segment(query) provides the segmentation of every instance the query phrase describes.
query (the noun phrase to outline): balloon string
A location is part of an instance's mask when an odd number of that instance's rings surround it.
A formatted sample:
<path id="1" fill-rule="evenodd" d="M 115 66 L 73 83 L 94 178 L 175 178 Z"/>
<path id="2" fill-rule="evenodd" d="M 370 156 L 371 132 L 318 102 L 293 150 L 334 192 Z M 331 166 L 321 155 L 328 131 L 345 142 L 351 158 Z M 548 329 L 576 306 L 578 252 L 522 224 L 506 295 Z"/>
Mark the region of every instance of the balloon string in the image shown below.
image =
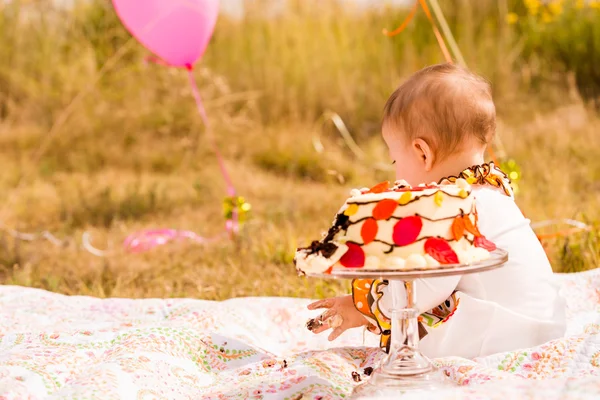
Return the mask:
<path id="1" fill-rule="evenodd" d="M 418 9 L 419 4 L 421 6 L 432 26 L 433 31 L 439 46 L 447 62 L 453 63 L 452 57 L 439 30 L 438 30 L 428 6 L 426 0 L 415 0 L 414 4 L 408 15 L 398 28 L 391 32 L 386 29 L 383 29 L 383 34 L 389 37 L 395 36 L 401 33 L 413 19 Z M 461 53 L 453 40 L 449 31 L 450 35 L 447 39 L 451 44 L 454 43 L 455 54 L 463 65 L 466 65 Z M 494 146 L 488 146 L 487 150 L 492 160 L 495 164 L 499 165 L 497 157 L 492 147 Z M 495 140 L 499 142 L 499 136 L 496 136 Z"/>
<path id="2" fill-rule="evenodd" d="M 432 26 L 435 35 L 442 52 L 445 58 L 448 63 L 453 63 L 452 57 L 447 47 L 446 46 L 445 42 L 434 21 L 425 0 L 419 0 L 420 4 Z"/>
<path id="3" fill-rule="evenodd" d="M 439 31 L 435 23 L 425 0 L 416 0 L 409 14 L 406 18 L 401 24 L 398 28 L 391 32 L 387 31 L 387 29 L 383 29 L 383 34 L 389 37 L 392 37 L 397 35 L 403 31 L 413 19 L 420 4 L 426 16 L 431 24 L 433 31 L 439 46 L 442 52 L 444 57 L 448 63 L 453 63 L 452 57 L 446 45 L 443 37 Z"/>
<path id="4" fill-rule="evenodd" d="M 419 2 L 419 0 L 416 0 L 409 14 L 406 18 L 398 28 L 391 32 L 390 33 L 387 29 L 383 29 L 383 34 L 389 37 L 392 37 L 397 35 L 403 31 L 408 25 L 412 20 L 415 15 L 418 8 Z"/>
<path id="5" fill-rule="evenodd" d="M 548 220 L 536 222 L 532 223 L 531 226 L 534 230 L 548 227 L 554 225 L 567 225 L 571 227 L 566 229 L 561 230 L 551 233 L 541 233 L 536 235 L 540 241 L 553 238 L 569 236 L 575 233 L 584 232 L 588 232 L 592 230 L 591 226 L 583 222 L 570 219 L 561 219 L 559 220 Z"/>
<path id="6" fill-rule="evenodd" d="M 157 57 L 153 56 L 149 55 L 151 56 L 147 56 L 144 61 L 153 63 L 154 64 L 165 66 L 170 66 L 168 63 L 161 59 Z"/>
<path id="7" fill-rule="evenodd" d="M 491 159 L 496 165 L 500 166 L 499 162 L 498 164 L 498 159 L 496 155 L 496 153 L 493 148 L 493 145 L 489 145 L 486 149 Z"/>
<path id="8" fill-rule="evenodd" d="M 206 129 L 207 134 L 211 146 L 216 155 L 221 172 L 226 182 L 228 195 L 234 197 L 236 193 L 233 183 L 227 171 L 221 154 L 212 135 L 209 121 L 198 87 L 197 83 L 193 74 L 193 67 L 191 64 L 187 64 L 184 68 L 188 71 L 188 75 L 193 97 L 194 97 L 197 109 L 198 112 Z M 173 67 L 162 59 L 152 56 L 147 56 L 145 60 L 158 65 Z"/>
<path id="9" fill-rule="evenodd" d="M 221 153 L 212 134 L 211 128 L 207 114 L 201 98 L 197 83 L 193 73 L 193 65 L 188 65 L 186 66 L 193 97 L 194 97 L 198 112 L 206 129 L 208 140 L 215 154 L 223 177 L 226 183 L 228 195 L 234 199 L 234 203 L 232 213 L 232 223 L 227 225 L 227 230 L 231 229 L 235 232 L 237 232 L 239 227 L 238 221 L 237 202 L 235 199 L 236 195 L 236 191 L 226 167 Z"/>

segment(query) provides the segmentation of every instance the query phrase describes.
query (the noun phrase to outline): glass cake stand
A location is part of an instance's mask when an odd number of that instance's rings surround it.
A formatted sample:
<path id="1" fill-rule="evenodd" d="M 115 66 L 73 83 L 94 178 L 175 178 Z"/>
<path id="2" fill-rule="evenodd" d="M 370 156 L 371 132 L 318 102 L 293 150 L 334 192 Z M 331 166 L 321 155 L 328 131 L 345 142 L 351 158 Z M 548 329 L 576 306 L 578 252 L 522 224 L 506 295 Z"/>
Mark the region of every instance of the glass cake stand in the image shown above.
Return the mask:
<path id="1" fill-rule="evenodd" d="M 416 304 L 416 279 L 451 276 L 482 272 L 497 268 L 508 262 L 508 254 L 505 250 L 497 249 L 492 252 L 487 260 L 467 265 L 460 264 L 444 265 L 436 269 L 404 271 L 400 270 L 382 270 L 342 269 L 334 270 L 329 274 L 309 274 L 307 276 L 330 279 L 388 279 L 392 297 L 391 333 L 389 353 L 382 362 L 373 372 L 369 380 L 354 389 L 353 398 L 394 398 L 398 395 L 406 392 L 434 390 L 456 386 L 449 381 L 419 349 L 419 333 L 418 318 L 419 314 Z M 406 297 L 405 302 L 397 294 L 401 287 L 405 287 Z M 406 308 L 401 308 L 402 303 L 406 304 Z"/>

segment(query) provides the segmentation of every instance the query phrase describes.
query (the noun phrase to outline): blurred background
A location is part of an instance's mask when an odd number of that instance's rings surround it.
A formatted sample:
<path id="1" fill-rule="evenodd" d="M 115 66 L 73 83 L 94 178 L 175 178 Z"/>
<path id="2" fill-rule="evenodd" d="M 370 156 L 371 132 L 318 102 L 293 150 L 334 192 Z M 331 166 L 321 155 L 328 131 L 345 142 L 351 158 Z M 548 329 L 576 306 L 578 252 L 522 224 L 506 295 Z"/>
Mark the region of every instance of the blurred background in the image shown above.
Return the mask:
<path id="1" fill-rule="evenodd" d="M 127 297 L 193 297 L 213 299 L 253 295 L 324 296 L 347 291 L 347 284 L 297 278 L 292 262 L 295 248 L 320 237 L 351 189 L 394 179 L 393 173 L 377 166 L 390 163 L 380 135 L 380 117 L 385 100 L 406 76 L 427 65 L 445 61 L 429 22 L 421 9 L 403 33 L 388 38 L 381 29 L 394 30 L 407 16 L 413 1 L 347 0 L 223 0 L 215 34 L 195 72 L 213 129 L 239 194 L 253 205 L 248 220 L 236 240 L 223 240 L 203 246 L 188 242 L 171 243 L 140 254 L 127 253 L 121 244 L 127 235 L 141 229 L 169 228 L 190 230 L 207 237 L 223 232 L 223 201 L 226 188 L 197 113 L 185 71 L 144 62 L 149 53 L 124 30 L 108 0 L 0 0 L 0 283 L 38 287 L 67 294 Z M 469 67 L 492 81 L 499 118 L 498 132 L 519 189 L 516 200 L 526 216 L 534 221 L 572 217 L 592 225 L 592 231 L 543 241 L 556 272 L 571 272 L 594 268 L 599 265 L 600 132 L 600 0 L 440 0 L 441 7 Z M 345 125 L 361 150 L 355 155 L 342 139 L 331 118 Z M 110 252 L 103 258 L 81 248 L 82 233 L 89 232 L 94 247 Z M 13 230 L 31 233 L 49 231 L 63 243 L 17 235 Z"/>

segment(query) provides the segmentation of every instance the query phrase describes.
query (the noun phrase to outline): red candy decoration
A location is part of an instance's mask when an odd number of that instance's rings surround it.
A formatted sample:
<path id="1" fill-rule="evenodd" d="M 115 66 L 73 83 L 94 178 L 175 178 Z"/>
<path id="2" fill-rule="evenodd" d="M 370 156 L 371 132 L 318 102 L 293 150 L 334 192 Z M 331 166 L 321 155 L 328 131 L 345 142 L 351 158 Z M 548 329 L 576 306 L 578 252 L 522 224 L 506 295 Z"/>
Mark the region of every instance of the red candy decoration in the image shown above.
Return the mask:
<path id="1" fill-rule="evenodd" d="M 425 252 L 441 264 L 458 264 L 459 262 L 457 254 L 453 251 L 449 244 L 443 239 L 437 238 L 430 238 L 425 241 L 424 248 Z"/>
<path id="2" fill-rule="evenodd" d="M 395 224 L 393 232 L 393 239 L 394 243 L 398 246 L 404 246 L 415 242 L 421 231 L 422 227 L 422 219 L 418 216 L 410 216 L 400 220 Z"/>
<path id="3" fill-rule="evenodd" d="M 342 256 L 340 260 L 340 264 L 347 268 L 360 268 L 364 266 L 365 262 L 365 256 L 364 252 L 360 246 L 356 244 L 352 243 L 346 243 L 348 249 L 346 253 Z"/>
<path id="4" fill-rule="evenodd" d="M 391 217 L 398 205 L 398 202 L 392 199 L 384 199 L 379 202 L 374 208 L 372 213 L 373 217 L 377 220 L 386 220 Z"/>
<path id="5" fill-rule="evenodd" d="M 365 245 L 371 243 L 375 238 L 377 234 L 378 230 L 378 224 L 376 220 L 372 218 L 368 218 L 370 219 L 365 220 L 361 228 L 361 236 Z"/>
<path id="6" fill-rule="evenodd" d="M 389 181 L 384 181 L 386 182 L 382 182 L 372 187 L 369 191 L 369 193 L 382 193 L 388 191 L 389 187 Z"/>
<path id="7" fill-rule="evenodd" d="M 496 245 L 492 242 L 487 239 L 483 236 L 479 236 L 474 239 L 474 243 L 475 247 L 483 248 L 484 249 L 491 252 L 492 251 L 496 250 Z"/>

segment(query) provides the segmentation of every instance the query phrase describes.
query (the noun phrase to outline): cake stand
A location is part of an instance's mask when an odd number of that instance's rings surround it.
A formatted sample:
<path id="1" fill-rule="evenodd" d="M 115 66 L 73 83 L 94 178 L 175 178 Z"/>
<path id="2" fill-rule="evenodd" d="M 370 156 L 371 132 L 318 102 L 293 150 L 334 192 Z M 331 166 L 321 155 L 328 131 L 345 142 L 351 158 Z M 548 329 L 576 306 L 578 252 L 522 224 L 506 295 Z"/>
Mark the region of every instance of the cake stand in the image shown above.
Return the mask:
<path id="1" fill-rule="evenodd" d="M 391 270 L 335 269 L 329 274 L 308 274 L 308 276 L 330 279 L 388 279 L 392 298 L 391 332 L 389 353 L 373 372 L 369 380 L 354 389 L 353 398 L 392 398 L 405 392 L 437 390 L 454 386 L 419 349 L 418 309 L 416 303 L 417 279 L 451 276 L 482 272 L 497 268 L 508 262 L 508 254 L 505 250 L 497 249 L 490 253 L 490 257 L 483 261 L 466 265 L 462 264 L 443 265 L 436 269 L 420 270 Z M 407 297 L 403 300 L 398 294 L 403 286 Z M 405 304 L 405 308 L 400 307 Z"/>

